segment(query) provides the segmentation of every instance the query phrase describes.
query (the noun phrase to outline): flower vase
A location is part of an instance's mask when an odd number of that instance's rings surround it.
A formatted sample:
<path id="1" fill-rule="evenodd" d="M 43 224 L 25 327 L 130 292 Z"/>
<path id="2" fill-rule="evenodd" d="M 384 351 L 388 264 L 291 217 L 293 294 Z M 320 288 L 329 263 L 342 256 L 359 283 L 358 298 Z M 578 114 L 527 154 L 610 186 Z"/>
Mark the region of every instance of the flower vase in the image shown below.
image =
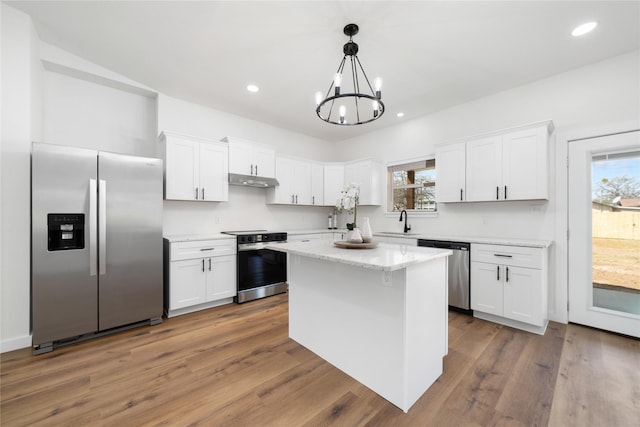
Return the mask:
<path id="1" fill-rule="evenodd" d="M 364 217 L 362 221 L 362 225 L 360 231 L 363 243 L 368 243 L 372 242 L 373 238 L 372 231 L 370 225 L 369 219 L 368 217 Z"/>
<path id="2" fill-rule="evenodd" d="M 352 229 L 354 230 L 349 230 L 347 233 L 347 242 L 350 243 L 363 243 L 363 240 L 359 229 L 357 228 Z"/>

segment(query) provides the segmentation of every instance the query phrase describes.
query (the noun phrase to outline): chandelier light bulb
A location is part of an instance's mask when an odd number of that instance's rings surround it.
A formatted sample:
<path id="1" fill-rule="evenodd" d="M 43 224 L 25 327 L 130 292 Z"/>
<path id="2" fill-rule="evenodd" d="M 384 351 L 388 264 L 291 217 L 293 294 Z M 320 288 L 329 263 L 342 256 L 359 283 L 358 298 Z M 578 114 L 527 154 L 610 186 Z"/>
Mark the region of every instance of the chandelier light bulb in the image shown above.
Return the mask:
<path id="1" fill-rule="evenodd" d="M 318 91 L 315 93 L 315 97 L 316 105 L 320 105 L 323 99 L 323 95 L 322 92 Z"/>
<path id="2" fill-rule="evenodd" d="M 382 80 L 379 76 L 377 79 L 376 77 L 375 84 L 376 96 L 379 100 L 381 98 L 381 94 Z"/>
<path id="3" fill-rule="evenodd" d="M 340 123 L 342 124 L 345 122 L 346 108 L 343 104 L 339 108 Z"/>
<path id="4" fill-rule="evenodd" d="M 342 81 L 342 74 L 338 73 L 336 73 L 334 77 L 335 93 L 337 95 L 341 94 L 340 93 L 340 89 Z"/>
<path id="5" fill-rule="evenodd" d="M 379 104 L 377 100 L 374 100 L 373 102 L 372 100 L 373 117 L 377 117 L 379 112 Z"/>

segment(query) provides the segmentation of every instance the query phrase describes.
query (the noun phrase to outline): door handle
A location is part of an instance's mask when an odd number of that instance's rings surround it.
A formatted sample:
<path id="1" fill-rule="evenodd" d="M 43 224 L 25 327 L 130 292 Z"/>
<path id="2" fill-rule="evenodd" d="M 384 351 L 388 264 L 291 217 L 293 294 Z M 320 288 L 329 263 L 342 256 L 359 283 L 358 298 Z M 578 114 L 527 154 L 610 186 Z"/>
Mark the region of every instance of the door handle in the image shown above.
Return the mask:
<path id="1" fill-rule="evenodd" d="M 98 232 L 99 254 L 99 275 L 106 275 L 106 249 L 107 245 L 106 232 L 106 226 L 107 222 L 106 213 L 106 203 L 107 197 L 106 180 L 99 180 L 98 195 L 99 198 L 98 203 L 99 208 L 98 215 Z"/>
<path id="2" fill-rule="evenodd" d="M 97 200 L 97 181 L 94 179 L 89 179 L 89 236 L 90 276 L 95 276 L 97 273 Z"/>

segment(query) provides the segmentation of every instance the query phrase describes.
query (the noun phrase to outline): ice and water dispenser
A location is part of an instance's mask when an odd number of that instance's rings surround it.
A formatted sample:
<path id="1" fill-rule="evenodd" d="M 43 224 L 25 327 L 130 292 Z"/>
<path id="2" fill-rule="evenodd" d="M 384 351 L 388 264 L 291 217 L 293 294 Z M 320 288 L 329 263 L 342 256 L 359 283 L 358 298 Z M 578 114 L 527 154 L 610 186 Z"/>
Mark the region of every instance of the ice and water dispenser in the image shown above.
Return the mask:
<path id="1" fill-rule="evenodd" d="M 77 249 L 84 249 L 85 245 L 84 230 L 85 214 L 47 214 L 48 236 L 48 251 L 55 251 Z"/>

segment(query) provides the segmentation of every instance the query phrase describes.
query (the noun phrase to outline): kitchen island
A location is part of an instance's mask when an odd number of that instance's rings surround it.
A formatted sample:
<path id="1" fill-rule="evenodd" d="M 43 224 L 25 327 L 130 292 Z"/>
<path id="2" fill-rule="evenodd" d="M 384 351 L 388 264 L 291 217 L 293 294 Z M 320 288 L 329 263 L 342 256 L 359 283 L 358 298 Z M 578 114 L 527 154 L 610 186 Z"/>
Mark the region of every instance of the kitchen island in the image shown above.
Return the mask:
<path id="1" fill-rule="evenodd" d="M 289 313 L 289 336 L 294 340 L 366 386 L 406 412 L 442 373 L 443 359 L 447 352 L 447 258 L 452 252 L 447 250 L 390 244 L 381 244 L 375 249 L 344 249 L 335 247 L 331 241 L 308 241 L 304 242 L 270 244 L 267 248 L 288 253 Z"/>

